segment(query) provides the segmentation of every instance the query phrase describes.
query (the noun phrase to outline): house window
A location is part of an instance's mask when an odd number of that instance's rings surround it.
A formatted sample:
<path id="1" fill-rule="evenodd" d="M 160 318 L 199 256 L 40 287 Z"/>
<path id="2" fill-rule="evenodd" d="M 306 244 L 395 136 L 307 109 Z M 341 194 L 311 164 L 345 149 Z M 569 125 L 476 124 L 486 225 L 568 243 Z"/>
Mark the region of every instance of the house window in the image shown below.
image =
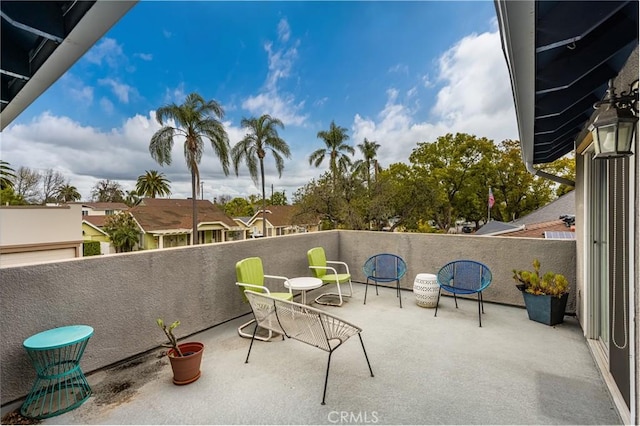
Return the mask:
<path id="1" fill-rule="evenodd" d="M 105 210 L 105 215 L 112 215 L 114 214 L 114 210 Z"/>

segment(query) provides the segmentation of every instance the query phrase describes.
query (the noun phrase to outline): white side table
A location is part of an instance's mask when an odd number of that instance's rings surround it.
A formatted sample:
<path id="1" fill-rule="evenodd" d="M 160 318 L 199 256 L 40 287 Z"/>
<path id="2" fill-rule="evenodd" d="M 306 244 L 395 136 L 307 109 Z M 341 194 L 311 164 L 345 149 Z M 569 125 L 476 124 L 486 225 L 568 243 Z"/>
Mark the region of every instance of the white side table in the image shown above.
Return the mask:
<path id="1" fill-rule="evenodd" d="M 415 278 L 413 287 L 413 291 L 416 297 L 416 302 L 418 306 L 429 308 L 435 308 L 437 304 L 439 288 L 436 275 L 427 273 L 418 273 Z"/>
<path id="2" fill-rule="evenodd" d="M 284 286 L 293 290 L 298 290 L 302 292 L 301 303 L 306 305 L 306 291 L 309 290 L 316 289 L 322 286 L 323 284 L 322 280 L 314 277 L 297 277 L 289 279 L 284 282 Z"/>

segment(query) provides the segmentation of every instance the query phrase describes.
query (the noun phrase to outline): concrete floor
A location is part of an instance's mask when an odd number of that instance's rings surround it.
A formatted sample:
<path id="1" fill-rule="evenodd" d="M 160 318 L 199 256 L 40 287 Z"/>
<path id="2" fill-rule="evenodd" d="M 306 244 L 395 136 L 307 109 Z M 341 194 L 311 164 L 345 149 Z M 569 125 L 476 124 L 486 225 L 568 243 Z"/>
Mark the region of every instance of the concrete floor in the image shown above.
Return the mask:
<path id="1" fill-rule="evenodd" d="M 333 354 L 325 406 L 321 404 L 327 353 L 294 340 L 255 342 L 248 365 L 244 363 L 250 340 L 241 338 L 236 333 L 237 326 L 251 318 L 246 316 L 188 338 L 205 343 L 201 379 L 187 386 L 173 386 L 171 368 L 159 350 L 121 366 L 89 375 L 94 395 L 79 408 L 59 416 L 44 420 L 43 424 L 622 424 L 590 353 L 577 321 L 569 316 L 562 325 L 551 327 L 528 320 L 524 309 L 486 303 L 482 329 L 478 327 L 476 301 L 459 301 L 460 308 L 456 310 L 453 299 L 443 298 L 436 318 L 433 309 L 417 307 L 412 292 L 402 292 L 403 308 L 399 307 L 394 289 L 380 289 L 380 297 L 369 291 L 367 305 L 363 305 L 364 285 L 354 284 L 356 294 L 342 307 L 320 307 L 364 328 L 362 335 L 375 377 L 370 377 L 358 338 L 350 339 Z"/>

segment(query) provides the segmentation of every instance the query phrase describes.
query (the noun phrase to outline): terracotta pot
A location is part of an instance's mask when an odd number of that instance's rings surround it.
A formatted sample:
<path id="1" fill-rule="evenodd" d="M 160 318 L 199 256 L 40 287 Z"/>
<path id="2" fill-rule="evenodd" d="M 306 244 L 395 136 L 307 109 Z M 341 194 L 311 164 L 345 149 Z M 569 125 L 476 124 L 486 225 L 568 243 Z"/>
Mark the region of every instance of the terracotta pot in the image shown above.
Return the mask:
<path id="1" fill-rule="evenodd" d="M 180 357 L 176 355 L 174 349 L 170 349 L 167 354 L 171 364 L 174 376 L 173 383 L 177 385 L 183 385 L 191 383 L 197 380 L 201 374 L 200 368 L 202 356 L 204 349 L 204 345 L 199 342 L 188 342 L 177 345 L 184 356 Z"/>

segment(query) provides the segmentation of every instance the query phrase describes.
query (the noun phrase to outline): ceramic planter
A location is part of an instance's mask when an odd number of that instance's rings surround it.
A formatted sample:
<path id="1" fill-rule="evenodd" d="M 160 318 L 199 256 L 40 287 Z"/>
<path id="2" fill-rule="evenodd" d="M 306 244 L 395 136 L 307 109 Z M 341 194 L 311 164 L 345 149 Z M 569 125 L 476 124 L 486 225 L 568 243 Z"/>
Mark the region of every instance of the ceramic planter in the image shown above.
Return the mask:
<path id="1" fill-rule="evenodd" d="M 195 381 L 200 377 L 201 373 L 200 369 L 202 356 L 204 349 L 204 344 L 197 342 L 187 342 L 177 345 L 184 356 L 182 357 L 176 356 L 174 349 L 170 349 L 167 354 L 169 358 L 174 376 L 173 383 L 177 385 L 183 385 L 191 383 Z"/>
<path id="2" fill-rule="evenodd" d="M 528 313 L 529 319 L 541 323 L 552 326 L 563 322 L 564 315 L 568 297 L 568 293 L 563 294 L 560 298 L 554 296 L 544 295 L 535 295 L 523 291 L 524 302 Z"/>

